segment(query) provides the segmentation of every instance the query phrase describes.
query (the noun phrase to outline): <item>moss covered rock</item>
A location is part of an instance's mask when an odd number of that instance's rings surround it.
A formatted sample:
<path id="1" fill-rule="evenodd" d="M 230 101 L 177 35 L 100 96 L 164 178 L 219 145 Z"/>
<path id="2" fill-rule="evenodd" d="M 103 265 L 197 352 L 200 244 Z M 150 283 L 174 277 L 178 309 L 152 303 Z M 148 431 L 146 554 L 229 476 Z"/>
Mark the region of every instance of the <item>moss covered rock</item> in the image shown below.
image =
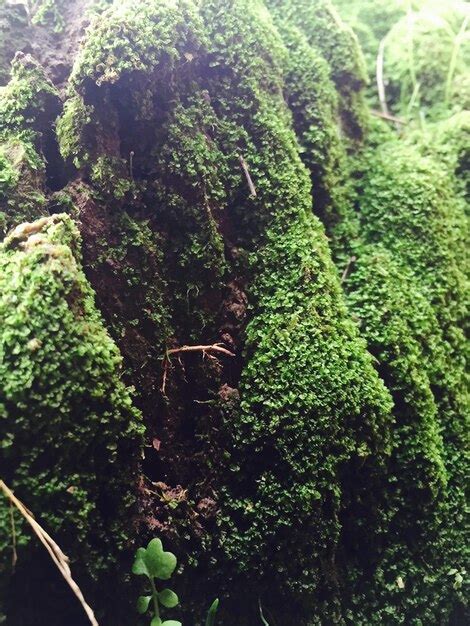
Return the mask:
<path id="1" fill-rule="evenodd" d="M 427 130 L 443 137 L 435 154 L 419 140 L 399 141 L 394 130 L 372 123 L 364 102 L 365 66 L 355 37 L 328 1 L 250 0 L 121 0 L 112 4 L 75 1 L 42 4 L 60 9 L 65 28 L 54 36 L 60 47 L 72 34 L 62 72 L 50 74 L 65 98 L 64 106 L 36 63 L 18 57 L 11 82 L 0 97 L 3 116 L 0 185 L 10 226 L 41 211 L 69 211 L 14 231 L 1 248 L 5 266 L 5 432 L 19 494 L 33 510 L 40 496 L 45 521 L 68 547 L 72 523 L 84 549 L 70 551 L 81 582 L 87 565 L 95 579 L 88 589 L 105 621 L 127 626 L 132 620 L 119 602 L 109 602 L 109 581 L 120 581 L 110 560 L 133 539 L 132 485 L 139 481 L 136 527 L 142 544 L 157 534 L 178 556 L 184 623 L 192 624 L 214 595 L 224 596 L 220 616 L 226 626 L 257 624 L 261 604 L 270 623 L 321 624 L 436 623 L 464 598 L 459 588 L 464 559 L 463 510 L 466 394 L 464 372 L 466 309 L 463 185 L 466 151 L 455 129 L 438 125 Z M 77 16 L 92 6 L 99 14 L 76 51 Z M 10 623 L 24 626 L 31 618 L 9 602 Z M 142 468 L 138 467 L 141 413 L 146 432 Z M 25 212 L 19 192 L 43 197 Z M 63 78 L 72 55 L 76 61 L 67 86 Z M 35 163 L 37 177 L 20 175 Z M 136 388 L 132 400 L 122 380 Z M 73 618 L 60 616 L 57 623 L 73 623 Z M 460 112 L 455 128 L 466 127 Z M 61 477 L 54 476 L 52 453 Z M 20 580 L 33 584 L 23 569 Z"/>
<path id="2" fill-rule="evenodd" d="M 101 582 L 114 570 L 114 576 L 122 577 L 122 556 L 130 536 L 130 519 L 135 506 L 136 484 L 142 433 L 139 413 L 133 407 L 130 392 L 120 380 L 121 358 L 103 326 L 101 318 L 94 305 L 94 296 L 81 270 L 78 232 L 68 217 L 58 215 L 20 226 L 11 233 L 1 246 L 1 290 L 0 313 L 1 322 L 0 405 L 2 438 L 1 473 L 6 482 L 34 513 L 72 559 L 72 568 L 88 589 L 92 578 Z M 13 583 L 19 593 L 34 569 L 31 549 L 25 550 L 30 532 L 15 515 L 20 545 L 20 567 Z M 4 573 L 9 568 L 10 522 L 7 507 L 2 507 L 1 535 Z M 10 615 L 17 615 L 21 623 L 31 623 L 23 604 L 15 602 L 14 593 L 9 600 Z M 43 592 L 47 595 L 47 582 L 43 581 Z"/>

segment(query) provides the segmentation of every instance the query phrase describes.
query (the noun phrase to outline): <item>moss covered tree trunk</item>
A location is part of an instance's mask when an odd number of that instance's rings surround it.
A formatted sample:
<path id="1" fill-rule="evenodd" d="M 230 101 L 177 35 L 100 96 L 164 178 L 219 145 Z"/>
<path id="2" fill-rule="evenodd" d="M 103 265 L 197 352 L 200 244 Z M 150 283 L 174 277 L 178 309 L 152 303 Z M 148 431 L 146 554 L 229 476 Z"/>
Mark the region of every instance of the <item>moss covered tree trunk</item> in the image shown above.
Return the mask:
<path id="1" fill-rule="evenodd" d="M 408 145 L 370 116 L 365 100 L 366 72 L 357 40 L 328 0 L 52 0 L 30 3 L 0 1 L 0 208 L 0 473 L 71 558 L 72 568 L 103 625 L 126 626 L 139 623 L 133 607 L 137 593 L 129 575 L 132 551 L 156 535 L 177 554 L 180 565 L 178 588 L 185 626 L 201 624 L 203 612 L 214 597 L 221 597 L 220 624 L 250 626 L 261 623 L 260 605 L 270 624 L 446 624 L 462 612 L 466 541 L 463 529 L 467 398 L 465 382 L 466 264 L 462 146 L 449 150 L 450 127 L 435 126 L 434 144 L 442 166 L 423 144 Z M 86 619 L 16 515 L 18 564 L 12 572 L 10 510 L 5 502 L 0 509 L 2 609 L 8 626 L 83 625 Z"/>

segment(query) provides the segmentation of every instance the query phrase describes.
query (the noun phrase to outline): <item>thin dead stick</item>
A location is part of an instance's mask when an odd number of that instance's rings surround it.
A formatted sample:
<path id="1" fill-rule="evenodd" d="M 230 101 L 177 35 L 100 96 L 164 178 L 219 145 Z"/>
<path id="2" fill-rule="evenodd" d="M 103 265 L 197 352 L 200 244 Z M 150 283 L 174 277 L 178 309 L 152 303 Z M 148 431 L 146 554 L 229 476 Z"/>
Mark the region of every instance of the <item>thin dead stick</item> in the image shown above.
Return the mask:
<path id="1" fill-rule="evenodd" d="M 356 260 L 356 256 L 351 256 L 348 260 L 348 262 L 344 270 L 340 281 L 342 285 L 346 279 L 349 273 L 350 269 L 352 265 Z"/>
<path id="2" fill-rule="evenodd" d="M 99 626 L 92 609 L 86 602 L 82 593 L 76 582 L 72 578 L 67 556 L 65 555 L 57 544 L 50 536 L 39 524 L 28 510 L 0 478 L 0 489 L 11 503 L 16 507 L 30 525 L 40 541 L 46 549 L 59 570 L 77 598 L 85 611 L 92 626 Z"/>
<path id="3" fill-rule="evenodd" d="M 217 343 L 210 345 L 197 345 L 191 346 L 185 345 L 178 348 L 173 348 L 166 351 L 163 363 L 163 376 L 161 388 L 161 392 L 165 395 L 167 379 L 168 377 L 168 370 L 170 363 L 170 359 L 172 355 L 193 352 L 202 352 L 203 357 L 208 356 L 209 358 L 217 360 L 215 356 L 212 354 L 213 352 L 223 354 L 231 357 L 235 357 L 235 354 L 222 346 L 222 344 Z"/>
<path id="4" fill-rule="evenodd" d="M 219 352 L 224 354 L 228 356 L 234 357 L 236 355 L 234 353 L 225 348 L 220 344 L 216 343 L 211 345 L 200 345 L 190 346 L 186 345 L 181 347 L 167 350 L 166 354 L 169 355 L 175 354 L 183 352 L 201 352 L 204 354 L 212 352 Z"/>
<path id="5" fill-rule="evenodd" d="M 248 183 L 249 189 L 250 189 L 250 193 L 252 197 L 256 197 L 257 195 L 256 189 L 250 175 L 249 171 L 248 166 L 244 158 L 240 154 L 239 159 L 240 163 Z"/>
<path id="6" fill-rule="evenodd" d="M 386 114 L 382 112 L 374 110 L 370 112 L 376 117 L 387 120 L 388 121 L 393 122 L 396 124 L 406 125 L 409 123 L 406 121 L 389 114 Z"/>
<path id="7" fill-rule="evenodd" d="M 385 50 L 386 38 L 384 37 L 381 41 L 379 47 L 376 64 L 376 76 L 379 99 L 381 107 L 383 114 L 388 116 L 389 112 L 386 100 L 385 86 L 384 81 L 384 54 Z"/>

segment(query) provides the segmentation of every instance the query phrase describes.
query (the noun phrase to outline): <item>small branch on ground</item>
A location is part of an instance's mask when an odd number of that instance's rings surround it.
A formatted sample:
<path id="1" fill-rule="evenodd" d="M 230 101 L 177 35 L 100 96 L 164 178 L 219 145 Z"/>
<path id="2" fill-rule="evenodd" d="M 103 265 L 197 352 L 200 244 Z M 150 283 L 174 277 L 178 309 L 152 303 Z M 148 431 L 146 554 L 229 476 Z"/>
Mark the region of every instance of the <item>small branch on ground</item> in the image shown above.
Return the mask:
<path id="1" fill-rule="evenodd" d="M 240 154 L 239 159 L 240 163 L 244 173 L 247 180 L 250 191 L 250 195 L 255 198 L 257 195 L 256 189 L 250 175 L 249 171 L 248 166 L 244 158 Z"/>
<path id="2" fill-rule="evenodd" d="M 212 353 L 221 354 L 226 356 L 235 357 L 235 354 L 219 343 L 215 344 L 207 345 L 197 345 L 191 346 L 185 345 L 178 348 L 173 348 L 166 351 L 163 363 L 163 377 L 162 381 L 161 392 L 165 395 L 166 386 L 168 375 L 168 369 L 170 365 L 171 356 L 176 354 L 181 355 L 182 353 L 197 352 L 202 353 L 203 358 L 207 357 L 213 360 L 218 360 L 216 356 Z"/>
<path id="3" fill-rule="evenodd" d="M 59 570 L 66 581 L 81 604 L 92 626 L 99 626 L 92 609 L 86 602 L 82 593 L 76 582 L 73 580 L 68 562 L 70 561 L 57 544 L 44 529 L 40 526 L 31 513 L 14 494 L 0 478 L 0 489 L 12 505 L 16 507 L 30 525 L 37 536 L 46 549 Z"/>

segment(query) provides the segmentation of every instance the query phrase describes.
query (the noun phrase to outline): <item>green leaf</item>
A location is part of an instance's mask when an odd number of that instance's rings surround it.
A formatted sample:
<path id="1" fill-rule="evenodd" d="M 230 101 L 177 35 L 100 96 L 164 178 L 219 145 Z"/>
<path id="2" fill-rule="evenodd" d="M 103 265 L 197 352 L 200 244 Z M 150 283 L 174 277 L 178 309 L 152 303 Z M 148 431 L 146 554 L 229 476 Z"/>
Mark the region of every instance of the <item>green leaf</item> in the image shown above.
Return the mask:
<path id="1" fill-rule="evenodd" d="M 205 625 L 206 626 L 214 626 L 215 624 L 215 620 L 216 614 L 219 604 L 219 599 L 216 599 L 212 604 L 209 609 L 206 620 Z"/>
<path id="2" fill-rule="evenodd" d="M 166 580 L 170 578 L 176 568 L 177 562 L 176 556 L 173 553 L 164 551 L 161 540 L 159 539 L 152 539 L 149 543 L 145 552 L 145 564 L 150 575 L 158 578 L 162 580 Z"/>
<path id="3" fill-rule="evenodd" d="M 146 554 L 145 548 L 139 548 L 136 553 L 134 562 L 132 568 L 132 572 L 137 575 L 145 575 L 151 577 L 147 567 L 145 558 Z"/>
<path id="4" fill-rule="evenodd" d="M 182 626 L 182 623 L 178 621 L 172 620 L 165 620 L 167 621 L 163 622 L 161 626 Z"/>
<path id="5" fill-rule="evenodd" d="M 176 593 L 169 589 L 165 589 L 158 593 L 158 598 L 160 602 L 164 607 L 169 608 L 173 608 L 178 605 L 179 599 Z"/>
<path id="6" fill-rule="evenodd" d="M 150 626 L 163 626 L 162 622 L 160 618 L 160 617 L 155 616 L 152 620 L 150 624 Z"/>
<path id="7" fill-rule="evenodd" d="M 140 596 L 137 601 L 137 610 L 139 614 L 144 614 L 147 610 L 152 597 L 151 595 L 149 596 Z"/>

